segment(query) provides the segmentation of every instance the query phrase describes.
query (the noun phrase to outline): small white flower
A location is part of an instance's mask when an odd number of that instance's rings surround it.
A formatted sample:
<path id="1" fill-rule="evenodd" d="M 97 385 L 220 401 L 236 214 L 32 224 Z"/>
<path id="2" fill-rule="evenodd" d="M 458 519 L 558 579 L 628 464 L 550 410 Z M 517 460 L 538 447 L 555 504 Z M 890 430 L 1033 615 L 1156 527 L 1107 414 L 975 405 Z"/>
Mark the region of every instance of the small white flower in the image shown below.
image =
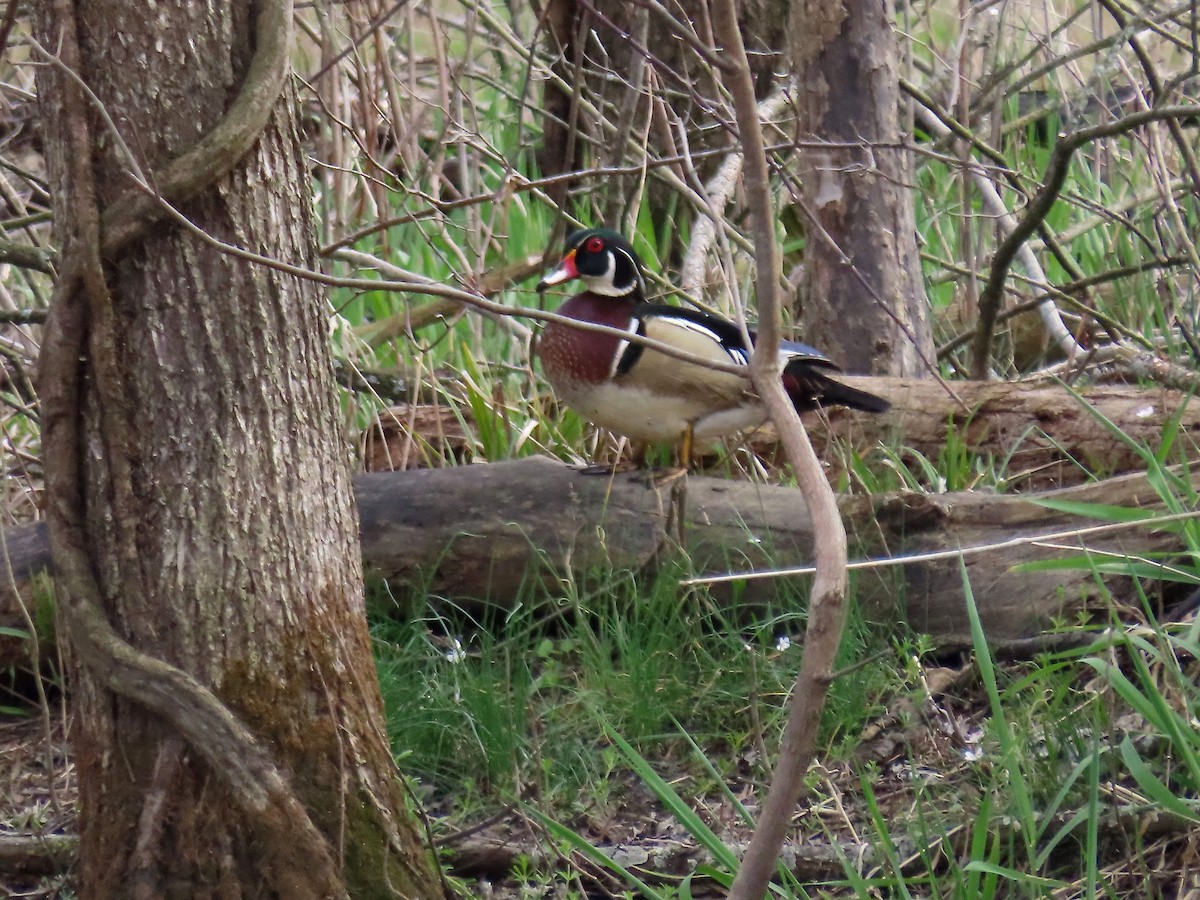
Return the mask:
<path id="1" fill-rule="evenodd" d="M 466 658 L 466 654 L 462 647 L 461 641 L 457 638 L 452 639 L 452 648 L 444 654 L 445 659 L 452 663 L 457 663 L 461 662 Z"/>

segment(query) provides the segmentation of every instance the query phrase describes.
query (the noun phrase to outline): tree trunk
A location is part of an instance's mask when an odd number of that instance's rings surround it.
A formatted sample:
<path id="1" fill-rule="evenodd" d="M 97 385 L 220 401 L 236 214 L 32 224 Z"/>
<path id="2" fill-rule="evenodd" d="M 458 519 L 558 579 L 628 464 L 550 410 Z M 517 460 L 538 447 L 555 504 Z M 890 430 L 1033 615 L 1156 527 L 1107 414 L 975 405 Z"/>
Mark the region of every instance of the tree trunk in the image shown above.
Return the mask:
<path id="1" fill-rule="evenodd" d="M 797 0 L 792 7 L 793 62 L 798 84 L 799 133 L 804 140 L 832 142 L 830 147 L 805 151 L 802 165 L 803 201 L 817 220 L 806 222 L 805 269 L 800 293 L 807 340 L 823 349 L 849 372 L 924 377 L 934 357 L 929 314 L 919 267 L 911 186 L 913 180 L 910 154 L 895 146 L 903 137 L 898 122 L 898 44 L 892 28 L 893 3 L 874 0 Z"/>
<path id="2" fill-rule="evenodd" d="M 129 161 L 71 81 L 47 65 L 39 79 L 57 223 L 66 261 L 87 256 L 87 217 L 104 210 L 106 260 L 99 279 L 59 288 L 50 331 L 57 346 L 69 346 L 80 321 L 79 354 L 45 353 L 42 378 L 53 419 L 46 428 L 48 515 L 73 661 L 74 745 L 81 797 L 80 894 L 85 897 L 433 897 L 442 893 L 406 808 L 387 741 L 365 617 L 348 460 L 340 432 L 322 295 L 312 283 L 228 257 L 177 225 L 158 226 L 142 239 L 116 246 L 114 221 L 131 207 Z M 268 24 L 273 5 L 234 1 L 141 8 L 113 0 L 47 4 L 39 32 L 96 94 L 155 186 L 168 193 L 169 164 L 213 132 L 270 42 L 287 40 L 290 7 Z M 312 267 L 315 255 L 308 175 L 297 132 L 294 95 L 286 87 L 258 141 L 212 185 L 179 194 L 185 214 L 206 233 L 273 258 Z M 227 733 L 191 727 L 185 705 L 214 695 Z M 116 632 L 106 644 L 79 626 L 92 614 L 99 633 Z M 80 385 L 78 409 L 58 401 Z"/>

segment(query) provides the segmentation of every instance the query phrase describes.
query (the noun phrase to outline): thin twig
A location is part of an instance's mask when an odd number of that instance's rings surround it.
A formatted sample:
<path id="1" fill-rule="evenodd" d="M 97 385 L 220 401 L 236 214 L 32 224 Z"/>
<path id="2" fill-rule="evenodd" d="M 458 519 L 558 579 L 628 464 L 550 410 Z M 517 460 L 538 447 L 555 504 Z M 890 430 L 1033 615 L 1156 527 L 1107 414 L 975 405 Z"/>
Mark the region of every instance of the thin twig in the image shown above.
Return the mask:
<path id="1" fill-rule="evenodd" d="M 1022 218 L 1005 238 L 994 253 L 987 280 L 980 296 L 979 324 L 972 345 L 972 376 L 979 379 L 986 379 L 990 364 L 991 342 L 1009 268 L 1020 249 L 1049 213 L 1057 199 L 1065 181 L 1074 152 L 1086 144 L 1101 138 L 1119 135 L 1151 122 L 1200 115 L 1200 105 L 1172 105 L 1133 113 L 1119 120 L 1086 128 L 1061 137 L 1055 145 L 1042 180 L 1044 185 L 1031 199 Z"/>

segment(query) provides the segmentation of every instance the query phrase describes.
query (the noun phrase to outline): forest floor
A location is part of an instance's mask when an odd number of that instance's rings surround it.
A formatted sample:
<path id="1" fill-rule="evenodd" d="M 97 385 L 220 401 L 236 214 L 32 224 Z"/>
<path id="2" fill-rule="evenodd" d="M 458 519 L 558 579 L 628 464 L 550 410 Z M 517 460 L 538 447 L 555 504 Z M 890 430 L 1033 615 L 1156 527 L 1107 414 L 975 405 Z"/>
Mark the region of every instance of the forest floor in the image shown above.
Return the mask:
<path id="1" fill-rule="evenodd" d="M 865 896 L 850 883 L 901 874 L 920 883 L 949 859 L 971 855 L 971 813 L 983 801 L 976 769 L 990 707 L 973 662 L 963 659 L 959 665 L 925 669 L 925 699 L 919 703 L 899 702 L 865 729 L 851 756 L 814 767 L 784 855 L 784 863 L 817 897 Z M 637 773 L 616 768 L 601 785 L 576 798 L 571 810 L 544 808 L 535 796 L 510 805 L 471 802 L 469 811 L 458 810 L 456 795 L 415 786 L 445 870 L 466 895 L 485 898 L 620 897 L 630 887 L 563 840 L 537 813 L 542 813 L 667 896 L 721 897 L 725 889 L 702 873 L 714 857 Z M 4 781 L 0 804 L 0 896 L 46 900 L 72 897 L 78 781 L 70 755 L 60 698 L 51 697 L 52 712 L 0 718 L 0 751 Z M 1114 822 L 1102 839 L 1113 896 L 1193 897 L 1200 888 L 1200 830 L 1177 822 L 1145 820 L 1137 824 L 1139 850 L 1129 853 L 1129 823 Z M 656 772 L 729 849 L 739 853 L 751 836 L 738 805 L 754 813 L 765 775 L 762 745 L 724 748 L 726 765 L 720 784 L 688 759 L 651 760 Z"/>

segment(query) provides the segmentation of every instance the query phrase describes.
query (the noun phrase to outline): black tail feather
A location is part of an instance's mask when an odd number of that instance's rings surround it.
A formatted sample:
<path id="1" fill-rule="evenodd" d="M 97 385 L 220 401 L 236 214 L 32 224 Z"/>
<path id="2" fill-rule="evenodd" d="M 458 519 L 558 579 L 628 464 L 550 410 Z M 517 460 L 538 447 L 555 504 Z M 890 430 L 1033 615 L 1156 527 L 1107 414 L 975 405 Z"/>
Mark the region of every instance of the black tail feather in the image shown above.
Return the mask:
<path id="1" fill-rule="evenodd" d="M 797 410 L 802 412 L 818 408 L 839 405 L 869 413 L 882 413 L 891 408 L 890 402 L 876 395 L 843 384 L 808 365 L 796 363 L 785 368 L 783 378 L 785 388 Z"/>

